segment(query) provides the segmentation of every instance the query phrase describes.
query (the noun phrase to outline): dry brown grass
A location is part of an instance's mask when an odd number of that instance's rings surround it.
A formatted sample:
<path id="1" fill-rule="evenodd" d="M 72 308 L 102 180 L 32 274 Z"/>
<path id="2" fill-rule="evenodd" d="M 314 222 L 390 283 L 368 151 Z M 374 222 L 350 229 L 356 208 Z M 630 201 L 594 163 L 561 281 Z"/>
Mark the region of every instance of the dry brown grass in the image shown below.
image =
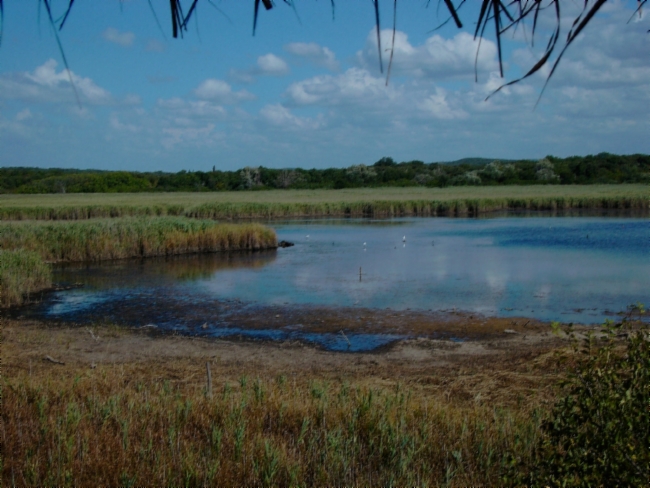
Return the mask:
<path id="1" fill-rule="evenodd" d="M 525 459 L 537 441 L 539 423 L 553 394 L 550 385 L 556 377 L 551 354 L 539 351 L 474 361 L 461 358 L 455 366 L 432 369 L 424 364 L 417 369 L 382 355 L 319 353 L 295 346 L 251 345 L 176 338 L 154 338 L 112 327 L 95 327 L 94 340 L 86 330 L 33 327 L 15 324 L 5 330 L 6 375 L 3 379 L 4 461 L 2 477 L 6 484 L 31 485 L 281 485 L 499 485 L 504 455 L 514 450 Z M 119 351 L 127 340 L 139 340 L 137 350 L 158 344 L 160 356 L 99 362 L 93 370 L 83 353 L 115 340 Z M 213 396 L 206 392 L 205 360 L 211 361 Z M 42 360 L 44 351 L 67 364 L 60 365 Z"/>

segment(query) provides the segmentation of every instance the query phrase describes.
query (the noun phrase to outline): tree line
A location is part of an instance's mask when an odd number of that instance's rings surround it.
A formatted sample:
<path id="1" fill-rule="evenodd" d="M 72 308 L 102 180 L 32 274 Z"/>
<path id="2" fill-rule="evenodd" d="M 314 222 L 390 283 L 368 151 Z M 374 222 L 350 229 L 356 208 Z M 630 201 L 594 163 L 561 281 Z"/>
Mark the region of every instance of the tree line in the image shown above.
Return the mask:
<path id="1" fill-rule="evenodd" d="M 312 169 L 274 169 L 261 166 L 249 166 L 233 171 L 222 171 L 213 166 L 212 171 L 146 172 L 85 170 L 71 169 L 48 169 L 21 167 L 0 168 L 0 193 L 82 193 L 184 191 L 247 191 L 281 189 L 327 189 L 424 186 L 428 187 L 505 185 L 650 183 L 650 155 L 617 155 L 601 153 L 594 155 L 560 158 L 548 156 L 540 160 L 492 160 L 480 158 L 470 158 L 447 163 L 427 163 L 420 161 L 397 162 L 389 157 L 382 158 L 372 165 L 359 164 L 344 168 Z"/>

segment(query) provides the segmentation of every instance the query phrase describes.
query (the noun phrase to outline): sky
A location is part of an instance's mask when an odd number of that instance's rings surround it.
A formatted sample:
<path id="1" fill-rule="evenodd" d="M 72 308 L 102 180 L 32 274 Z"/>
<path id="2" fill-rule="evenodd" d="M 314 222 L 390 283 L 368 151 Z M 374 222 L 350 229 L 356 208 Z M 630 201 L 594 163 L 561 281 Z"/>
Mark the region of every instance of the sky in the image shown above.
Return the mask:
<path id="1" fill-rule="evenodd" d="M 45 9 L 38 1 L 4 1 L 3 33 L 0 48 L 0 166 L 47 167 L 138 171 L 235 170 L 246 166 L 280 168 L 322 168 L 372 164 L 384 156 L 400 161 L 440 162 L 469 157 L 504 159 L 538 159 L 548 155 L 563 157 L 608 152 L 619 154 L 650 153 L 650 11 L 633 17 L 636 1 L 609 1 L 570 48 L 542 95 L 549 66 L 532 77 L 488 97 L 496 88 L 528 71 L 546 43 L 552 19 L 542 16 L 532 48 L 530 26 L 504 35 L 504 78 L 500 78 L 496 42 L 488 30 L 479 45 L 473 34 L 477 2 L 467 2 L 460 12 L 466 26 L 459 30 L 450 22 L 435 30 L 446 19 L 443 3 L 422 1 L 398 2 L 393 63 L 387 85 L 386 73 L 392 40 L 393 2 L 381 0 L 383 74 L 379 64 L 372 0 L 336 1 L 334 13 L 329 0 L 295 0 L 295 10 L 278 0 L 271 11 L 260 10 L 256 35 L 252 36 L 253 0 L 202 0 L 181 39 L 172 39 L 168 2 L 160 0 L 143 0 L 76 2 L 59 36 L 70 69 L 67 73 Z M 563 40 L 570 28 L 571 14 L 582 2 L 566 2 L 561 34 Z M 50 0 L 56 19 L 63 14 L 68 0 Z"/>

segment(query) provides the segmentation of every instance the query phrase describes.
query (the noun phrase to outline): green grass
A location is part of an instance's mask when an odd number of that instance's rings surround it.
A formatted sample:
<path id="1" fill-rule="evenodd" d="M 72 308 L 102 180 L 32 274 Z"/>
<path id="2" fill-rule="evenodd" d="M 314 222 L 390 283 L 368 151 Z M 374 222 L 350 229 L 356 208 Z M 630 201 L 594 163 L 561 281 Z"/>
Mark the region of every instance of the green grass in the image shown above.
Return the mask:
<path id="1" fill-rule="evenodd" d="M 345 382 L 306 381 L 296 385 L 282 375 L 267 379 L 241 377 L 237 383 L 221 383 L 210 399 L 201 388 L 176 385 L 150 377 L 145 380 L 119 369 L 101 366 L 95 370 L 77 370 L 74 377 L 51 376 L 47 381 L 33 380 L 24 373 L 9 380 L 4 389 L 5 447 L 4 481 L 27 485 L 198 486 L 441 486 L 498 485 L 504 455 L 515 446 L 524 460 L 537 441 L 540 417 L 516 408 L 496 408 L 488 406 L 455 406 L 429 397 L 426 393 L 400 388 L 370 388 Z"/>
<path id="2" fill-rule="evenodd" d="M 265 249 L 277 246 L 275 231 L 259 224 L 223 224 L 208 220 L 194 220 L 176 217 L 157 217 L 153 218 L 131 218 L 92 220 L 80 222 L 45 222 L 33 221 L 0 223 L 0 248 L 7 250 L 26 250 L 38 254 L 43 260 L 51 262 L 89 261 L 207 252 Z"/>
<path id="3" fill-rule="evenodd" d="M 104 217 L 175 215 L 205 218 L 270 218 L 312 216 L 337 216 L 458 215 L 472 215 L 506 209 L 524 209 L 621 208 L 650 209 L 650 187 L 646 185 L 537 185 L 529 186 L 426 188 L 393 188 L 334 190 L 281 190 L 249 192 L 102 194 L 0 195 L 0 220 L 38 219 L 83 219 Z"/>
<path id="4" fill-rule="evenodd" d="M 4 307 L 23 304 L 29 294 L 51 286 L 51 272 L 50 268 L 42 259 L 40 255 L 34 252 L 23 250 L 0 250 L 0 307 Z"/>

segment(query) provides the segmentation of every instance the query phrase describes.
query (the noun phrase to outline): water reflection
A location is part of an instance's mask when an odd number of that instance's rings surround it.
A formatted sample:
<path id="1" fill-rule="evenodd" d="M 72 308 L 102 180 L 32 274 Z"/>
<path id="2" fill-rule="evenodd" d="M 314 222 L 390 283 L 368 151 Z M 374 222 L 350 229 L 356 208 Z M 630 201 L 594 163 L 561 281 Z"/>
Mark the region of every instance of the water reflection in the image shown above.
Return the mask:
<path id="1" fill-rule="evenodd" d="M 266 251 L 201 254 L 158 257 L 143 259 L 128 259 L 97 263 L 72 263 L 55 266 L 55 278 L 57 282 L 68 285 L 80 282 L 87 288 L 96 289 L 119 287 L 131 287 L 150 286 L 154 283 L 170 285 L 170 284 L 210 279 L 217 271 L 243 269 L 259 269 L 273 262 L 277 255 L 276 249 Z"/>
<path id="2" fill-rule="evenodd" d="M 521 218 L 505 217 L 488 219 L 416 218 L 381 220 L 345 219 L 274 222 L 279 239 L 295 242 L 296 246 L 271 252 L 201 255 L 61 267 L 57 270 L 55 281 L 84 284 L 82 288 L 52 294 L 46 301 L 20 313 L 80 323 L 101 319 L 132 325 L 156 324 L 160 328 L 189 331 L 196 334 L 291 338 L 320 341 L 324 347 L 339 347 L 342 339 L 337 336 L 308 336 L 316 332 L 306 329 L 282 329 L 296 324 L 270 320 L 283 307 L 345 307 L 352 311 L 356 309 L 430 310 L 437 311 L 453 309 L 502 317 L 522 316 L 563 322 L 598 323 L 635 302 L 650 303 L 650 220 L 639 218 Z M 372 330 L 365 331 L 369 343 Z"/>

